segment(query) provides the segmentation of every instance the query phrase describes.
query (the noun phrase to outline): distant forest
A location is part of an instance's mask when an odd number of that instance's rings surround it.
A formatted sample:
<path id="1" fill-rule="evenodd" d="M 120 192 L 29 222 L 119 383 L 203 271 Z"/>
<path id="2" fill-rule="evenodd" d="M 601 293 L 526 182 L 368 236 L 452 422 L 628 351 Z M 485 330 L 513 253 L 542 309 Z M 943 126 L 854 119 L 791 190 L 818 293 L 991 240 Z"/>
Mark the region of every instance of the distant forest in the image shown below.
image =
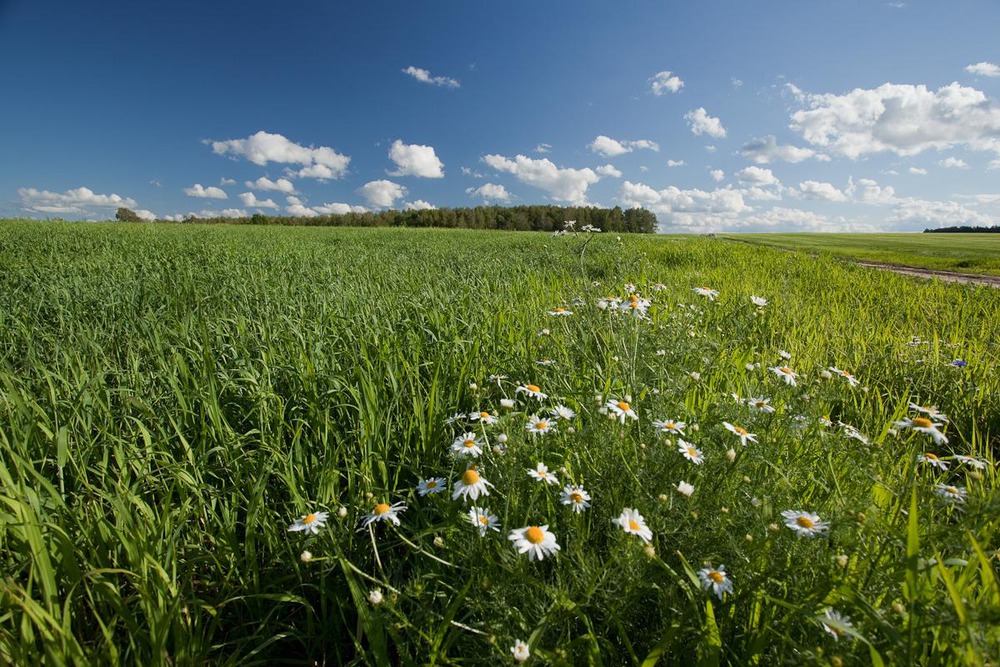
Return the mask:
<path id="1" fill-rule="evenodd" d="M 990 227 L 968 226 L 962 226 L 948 227 L 933 229 L 925 229 L 923 233 L 1000 233 L 1000 225 Z"/>
<path id="2" fill-rule="evenodd" d="M 588 224 L 604 232 L 635 233 L 655 233 L 657 229 L 656 216 L 644 208 L 623 209 L 617 206 L 611 209 L 592 207 L 565 207 L 536 205 L 530 206 L 450 208 L 403 211 L 396 210 L 303 217 L 289 216 L 272 216 L 260 214 L 242 218 L 207 218 L 187 217 L 183 223 L 214 223 L 309 226 L 382 227 L 427 227 L 551 232 L 562 230 L 566 221 L 575 220 L 577 232 Z"/>

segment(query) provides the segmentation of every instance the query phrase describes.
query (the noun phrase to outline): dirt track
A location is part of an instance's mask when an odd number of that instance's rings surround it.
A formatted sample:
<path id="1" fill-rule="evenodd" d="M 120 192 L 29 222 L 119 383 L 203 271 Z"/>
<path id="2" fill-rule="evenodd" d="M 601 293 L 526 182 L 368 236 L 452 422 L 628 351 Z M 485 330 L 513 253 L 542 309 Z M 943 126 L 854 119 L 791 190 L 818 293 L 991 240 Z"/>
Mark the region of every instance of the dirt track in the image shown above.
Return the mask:
<path id="1" fill-rule="evenodd" d="M 1000 276 L 994 276 L 974 274 L 968 274 L 945 271 L 916 268 L 895 264 L 865 261 L 859 261 L 849 260 L 856 265 L 892 271 L 900 274 L 914 276 L 928 279 L 937 278 L 947 281 L 971 284 L 986 285 L 996 288 L 1000 288 Z"/>

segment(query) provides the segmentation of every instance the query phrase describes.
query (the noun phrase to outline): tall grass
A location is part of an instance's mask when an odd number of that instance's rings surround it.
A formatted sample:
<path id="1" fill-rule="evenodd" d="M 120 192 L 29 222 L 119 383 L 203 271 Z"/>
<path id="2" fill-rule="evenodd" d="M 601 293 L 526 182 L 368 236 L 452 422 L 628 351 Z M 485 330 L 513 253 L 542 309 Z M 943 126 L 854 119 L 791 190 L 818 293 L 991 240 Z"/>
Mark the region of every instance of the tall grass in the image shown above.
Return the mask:
<path id="1" fill-rule="evenodd" d="M 16 664 L 504 664 L 515 639 L 526 640 L 539 664 L 990 664 L 1000 652 L 996 456 L 1000 419 L 996 324 L 1000 319 L 1000 293 L 983 288 L 923 283 L 818 259 L 698 238 L 551 236 L 457 231 L 72 225 L 9 222 L 0 227 L 0 532 L 0 662 Z M 420 497 L 417 482 L 438 475 L 453 484 L 468 464 L 448 453 L 454 437 L 468 429 L 488 441 L 478 469 L 496 488 L 476 503 L 498 515 L 502 530 L 480 536 L 451 492 Z M 548 524 L 562 551 L 539 562 L 516 554 L 506 536 L 510 529 Z M 891 424 L 915 413 L 910 401 L 948 413 L 947 446 Z M 578 515 L 559 502 L 560 486 L 546 487 L 525 474 L 539 462 L 592 495 L 592 507 Z M 626 282 L 653 301 L 646 321 L 596 307 L 602 295 L 626 296 Z M 706 462 L 696 467 L 677 452 L 676 436 L 657 432 L 651 421 L 668 417 L 685 421 Z M 831 528 L 819 538 L 797 538 L 779 515 L 788 508 L 818 513 Z M 561 403 L 578 414 L 546 437 L 527 434 L 526 419 Z M 626 507 L 639 509 L 653 532 L 652 549 L 611 522 Z M 697 570 L 725 564 L 735 590 L 721 599 L 702 589 Z M 399 526 L 360 522 L 380 502 L 407 504 Z M 605 401 L 629 397 L 640 419 L 622 425 L 598 411 Z M 286 530 L 301 515 L 322 510 L 331 516 L 317 535 Z M 829 608 L 851 617 L 839 641 L 820 624 Z M 949 503 L 935 493 L 935 482 L 967 488 L 965 503 Z M 756 413 L 732 396 L 768 396 L 777 413 Z M 447 418 L 481 409 L 501 416 L 496 426 Z M 796 369 L 799 386 L 786 386 L 768 368 L 781 362 Z M 551 398 L 541 403 L 514 393 L 518 384 L 537 383 Z M 722 422 L 741 425 L 759 438 L 744 449 Z M 831 365 L 852 372 L 861 386 L 821 373 Z M 951 462 L 946 472 L 918 461 L 928 451 Z M 949 457 L 956 453 L 989 462 L 981 472 Z M 720 291 L 714 302 L 691 292 L 703 284 Z M 696 489 L 689 498 L 675 491 L 682 479 Z M 557 305 L 575 311 L 569 318 L 547 315 Z M 871 442 L 844 437 L 849 423 Z M 762 310 L 749 303 L 751 294 L 770 300 Z"/>

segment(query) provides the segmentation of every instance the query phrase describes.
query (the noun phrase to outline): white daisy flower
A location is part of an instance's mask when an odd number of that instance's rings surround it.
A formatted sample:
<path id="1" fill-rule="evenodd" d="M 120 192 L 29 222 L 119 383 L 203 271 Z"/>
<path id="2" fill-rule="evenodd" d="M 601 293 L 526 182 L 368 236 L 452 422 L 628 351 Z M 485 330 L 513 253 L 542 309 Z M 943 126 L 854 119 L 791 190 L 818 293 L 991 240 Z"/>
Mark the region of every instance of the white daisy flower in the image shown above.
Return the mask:
<path id="1" fill-rule="evenodd" d="M 547 398 L 547 394 L 543 393 L 537 385 L 531 384 L 527 384 L 516 387 L 515 393 L 523 393 L 539 400 L 543 400 Z"/>
<path id="2" fill-rule="evenodd" d="M 455 413 L 444 420 L 444 425 L 450 425 L 458 421 L 463 420 L 467 418 L 467 413 Z"/>
<path id="3" fill-rule="evenodd" d="M 702 569 L 697 573 L 703 587 L 706 591 L 711 590 L 721 600 L 723 597 L 724 593 L 733 593 L 733 584 L 729 577 L 725 571 L 725 566 L 722 565 L 717 569 L 710 566 Z"/>
<path id="4" fill-rule="evenodd" d="M 778 355 L 779 353 L 779 357 L 785 360 L 790 360 L 792 355 L 788 352 L 782 349 L 780 349 Z"/>
<path id="5" fill-rule="evenodd" d="M 727 422 L 723 422 L 723 426 L 729 431 L 739 437 L 743 446 L 746 446 L 748 441 L 757 443 L 757 439 L 755 434 L 750 433 L 745 429 Z"/>
<path id="6" fill-rule="evenodd" d="M 627 300 L 618 305 L 619 309 L 629 313 L 637 317 L 644 317 L 648 308 L 652 304 L 649 300 L 641 298 L 636 294 L 630 294 Z"/>
<path id="7" fill-rule="evenodd" d="M 642 515 L 635 509 L 629 508 L 625 508 L 619 517 L 611 521 L 620 526 L 626 533 L 635 534 L 645 542 L 650 542 L 652 538 L 652 531 L 648 528 Z"/>
<path id="8" fill-rule="evenodd" d="M 831 366 L 829 370 L 832 374 L 839 375 L 847 380 L 851 387 L 857 386 L 859 382 L 852 374 L 847 371 Z"/>
<path id="9" fill-rule="evenodd" d="M 748 406 L 759 412 L 765 413 L 767 414 L 775 412 L 775 408 L 769 404 L 770 398 L 758 397 L 749 398 L 745 401 Z"/>
<path id="10" fill-rule="evenodd" d="M 314 534 L 318 534 L 320 529 L 324 527 L 329 514 L 328 512 L 312 512 L 301 517 L 295 521 L 292 525 L 288 527 L 288 531 L 293 532 L 305 531 Z"/>
<path id="11" fill-rule="evenodd" d="M 949 418 L 944 413 L 940 412 L 937 406 L 921 406 L 911 402 L 908 407 L 924 414 L 925 414 L 932 419 L 948 422 Z"/>
<path id="12" fill-rule="evenodd" d="M 512 530 L 508 537 L 513 543 L 519 554 L 528 554 L 529 560 L 541 560 L 548 556 L 553 555 L 561 549 L 557 543 L 554 534 L 549 531 L 547 525 L 542 526 L 528 526 Z"/>
<path id="13" fill-rule="evenodd" d="M 538 332 L 537 336 L 540 337 L 549 336 L 551 332 L 548 328 L 543 328 Z"/>
<path id="14" fill-rule="evenodd" d="M 513 409 L 515 406 L 515 400 L 505 398 L 500 400 L 500 404 L 502 408 L 509 409 Z"/>
<path id="15" fill-rule="evenodd" d="M 709 287 L 696 287 L 691 290 L 700 296 L 706 297 L 712 301 L 719 295 L 718 291 Z"/>
<path id="16" fill-rule="evenodd" d="M 988 463 L 976 458 L 963 455 L 953 455 L 954 460 L 980 470 L 988 468 Z"/>
<path id="17" fill-rule="evenodd" d="M 609 308 L 615 309 L 621 303 L 622 299 L 618 297 L 610 296 L 612 297 L 603 297 L 597 301 L 598 309 L 605 310 Z"/>
<path id="18" fill-rule="evenodd" d="M 557 363 L 553 360 L 549 359 L 543 359 L 535 362 L 537 366 L 549 367 Z"/>
<path id="19" fill-rule="evenodd" d="M 932 467 L 936 467 L 943 471 L 947 471 L 949 468 L 949 463 L 941 459 L 934 453 L 927 452 L 918 456 L 918 462 L 925 463 Z"/>
<path id="20" fill-rule="evenodd" d="M 628 402 L 624 401 L 617 401 L 613 399 L 609 399 L 605 404 L 605 408 L 618 419 L 623 425 L 628 417 L 637 421 L 638 416 Z"/>
<path id="21" fill-rule="evenodd" d="M 549 315 L 554 316 L 560 317 L 571 316 L 574 314 L 573 312 L 561 307 L 558 307 L 553 310 L 548 312 Z"/>
<path id="22" fill-rule="evenodd" d="M 752 295 L 749 300 L 757 307 L 762 308 L 768 305 L 768 302 L 766 298 Z"/>
<path id="23" fill-rule="evenodd" d="M 967 491 L 963 488 L 950 485 L 940 484 L 936 484 L 934 488 L 935 492 L 938 496 L 955 503 L 964 503 L 967 497 Z"/>
<path id="24" fill-rule="evenodd" d="M 821 534 L 826 531 L 828 527 L 828 523 L 820 520 L 819 516 L 813 513 L 795 510 L 785 510 L 781 514 L 785 521 L 785 525 L 796 533 L 799 537 L 814 537 Z"/>
<path id="25" fill-rule="evenodd" d="M 555 485 L 559 483 L 558 478 L 553 473 L 549 471 L 546 465 L 538 461 L 536 469 L 527 469 L 527 474 L 537 481 Z"/>
<path id="26" fill-rule="evenodd" d="M 421 497 L 442 492 L 446 490 L 446 483 L 444 478 L 438 477 L 433 477 L 419 482 L 417 486 L 417 492 Z"/>
<path id="27" fill-rule="evenodd" d="M 490 425 L 496 424 L 498 421 L 498 417 L 486 411 L 480 411 L 478 412 L 471 412 L 468 417 L 470 421 L 479 421 L 485 424 Z"/>
<path id="28" fill-rule="evenodd" d="M 769 369 L 791 386 L 797 386 L 796 383 L 797 374 L 792 371 L 793 370 L 786 366 L 781 366 L 777 367 L 769 367 Z"/>
<path id="29" fill-rule="evenodd" d="M 849 636 L 854 629 L 849 617 L 841 614 L 833 609 L 826 609 L 823 616 L 818 619 L 824 630 L 836 640 Z"/>
<path id="30" fill-rule="evenodd" d="M 580 486 L 566 485 L 564 488 L 560 498 L 562 504 L 572 506 L 573 511 L 577 513 L 581 512 L 590 506 L 589 500 L 591 499 L 590 495 Z"/>
<path id="31" fill-rule="evenodd" d="M 476 507 L 471 507 L 468 513 L 471 522 L 479 531 L 481 537 L 486 535 L 488 530 L 493 530 L 499 532 L 499 520 L 497 516 L 490 513 L 488 508 L 481 509 Z"/>
<path id="32" fill-rule="evenodd" d="M 686 497 L 690 497 L 693 493 L 695 489 L 692 485 L 684 481 L 680 481 L 677 486 L 676 489 L 680 494 Z"/>
<path id="33" fill-rule="evenodd" d="M 454 440 L 450 450 L 457 456 L 467 456 L 475 458 L 482 454 L 482 443 L 475 433 L 471 432 L 466 432 Z"/>
<path id="34" fill-rule="evenodd" d="M 929 419 L 924 417 L 905 418 L 900 421 L 894 421 L 893 425 L 903 428 L 908 428 L 912 430 L 930 435 L 937 445 L 946 444 L 948 441 L 947 437 L 937 428 L 941 425 L 933 422 Z"/>
<path id="35" fill-rule="evenodd" d="M 555 419 L 571 420 L 576 417 L 576 413 L 571 409 L 563 405 L 558 405 L 549 414 Z"/>
<path id="36" fill-rule="evenodd" d="M 684 428 L 686 427 L 686 423 L 681 421 L 677 421 L 670 419 L 664 420 L 656 420 L 652 422 L 653 426 L 659 430 L 667 433 L 684 435 Z"/>
<path id="37" fill-rule="evenodd" d="M 488 488 L 494 486 L 480 475 L 474 467 L 470 467 L 462 475 L 459 480 L 455 482 L 455 487 L 453 493 L 453 499 L 457 499 L 461 496 L 465 499 L 475 500 L 481 495 L 485 496 L 490 495 Z"/>
<path id="38" fill-rule="evenodd" d="M 536 415 L 531 415 L 528 419 L 528 423 L 526 426 L 526 430 L 533 435 L 544 435 L 555 430 L 553 423 L 549 420 L 542 418 L 540 418 Z"/>
<path id="39" fill-rule="evenodd" d="M 378 606 L 382 604 L 384 597 L 382 590 L 378 588 L 370 590 L 368 597 L 369 602 L 374 606 Z"/>
<path id="40" fill-rule="evenodd" d="M 368 526 L 374 522 L 379 521 L 388 521 L 398 526 L 401 523 L 397 515 L 406 509 L 404 502 L 399 502 L 392 505 L 385 503 L 379 503 L 375 505 L 371 513 L 365 516 L 362 521 L 362 527 Z"/>
<path id="41" fill-rule="evenodd" d="M 678 438 L 678 451 L 688 460 L 697 465 L 703 463 L 704 459 L 702 451 L 690 443 L 682 439 Z"/>
<path id="42" fill-rule="evenodd" d="M 853 426 L 848 424 L 842 424 L 844 437 L 851 439 L 855 439 L 861 442 L 867 446 L 871 444 L 870 439 Z"/>
<path id="43" fill-rule="evenodd" d="M 502 382 L 504 380 L 508 379 L 508 376 L 500 374 L 491 374 L 488 379 L 492 382 L 495 382 L 499 386 Z"/>

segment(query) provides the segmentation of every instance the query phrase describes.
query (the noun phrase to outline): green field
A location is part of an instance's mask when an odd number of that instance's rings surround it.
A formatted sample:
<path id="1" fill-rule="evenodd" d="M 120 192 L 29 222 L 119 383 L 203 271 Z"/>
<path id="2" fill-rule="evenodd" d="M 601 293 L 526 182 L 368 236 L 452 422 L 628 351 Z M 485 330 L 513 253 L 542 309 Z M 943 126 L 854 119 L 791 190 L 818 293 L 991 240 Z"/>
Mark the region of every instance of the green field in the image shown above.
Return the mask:
<path id="1" fill-rule="evenodd" d="M 920 234 L 801 234 L 735 234 L 721 235 L 725 239 L 785 249 L 801 250 L 812 253 L 824 253 L 849 259 L 890 263 L 920 268 L 978 274 L 1000 275 L 1000 234 L 948 233 Z"/>
<path id="2" fill-rule="evenodd" d="M 0 229 L 0 664 L 511 665 L 516 641 L 527 642 L 530 664 L 984 665 L 1000 657 L 1000 508 L 996 468 L 1000 429 L 1000 291 L 871 272 L 835 260 L 706 238 L 418 230 L 3 222 Z M 512 530 L 547 526 L 561 550 L 534 561 L 513 547 Z M 911 404 L 936 407 L 946 443 L 893 422 L 925 425 Z M 452 498 L 471 463 L 492 486 L 489 496 Z M 469 521 L 472 506 L 496 516 L 497 531 Z M 419 483 L 441 477 L 445 493 L 420 495 Z M 652 535 L 647 544 L 638 518 L 616 523 L 626 509 L 638 510 Z M 553 485 L 528 474 L 541 462 L 560 482 Z M 567 484 L 589 493 L 589 508 L 575 503 Z M 686 422 L 683 435 L 663 431 L 665 419 Z M 549 396 L 541 401 L 517 389 L 530 383 Z M 797 373 L 794 387 L 771 368 Z M 713 300 L 693 290 L 706 285 L 719 292 Z"/>

